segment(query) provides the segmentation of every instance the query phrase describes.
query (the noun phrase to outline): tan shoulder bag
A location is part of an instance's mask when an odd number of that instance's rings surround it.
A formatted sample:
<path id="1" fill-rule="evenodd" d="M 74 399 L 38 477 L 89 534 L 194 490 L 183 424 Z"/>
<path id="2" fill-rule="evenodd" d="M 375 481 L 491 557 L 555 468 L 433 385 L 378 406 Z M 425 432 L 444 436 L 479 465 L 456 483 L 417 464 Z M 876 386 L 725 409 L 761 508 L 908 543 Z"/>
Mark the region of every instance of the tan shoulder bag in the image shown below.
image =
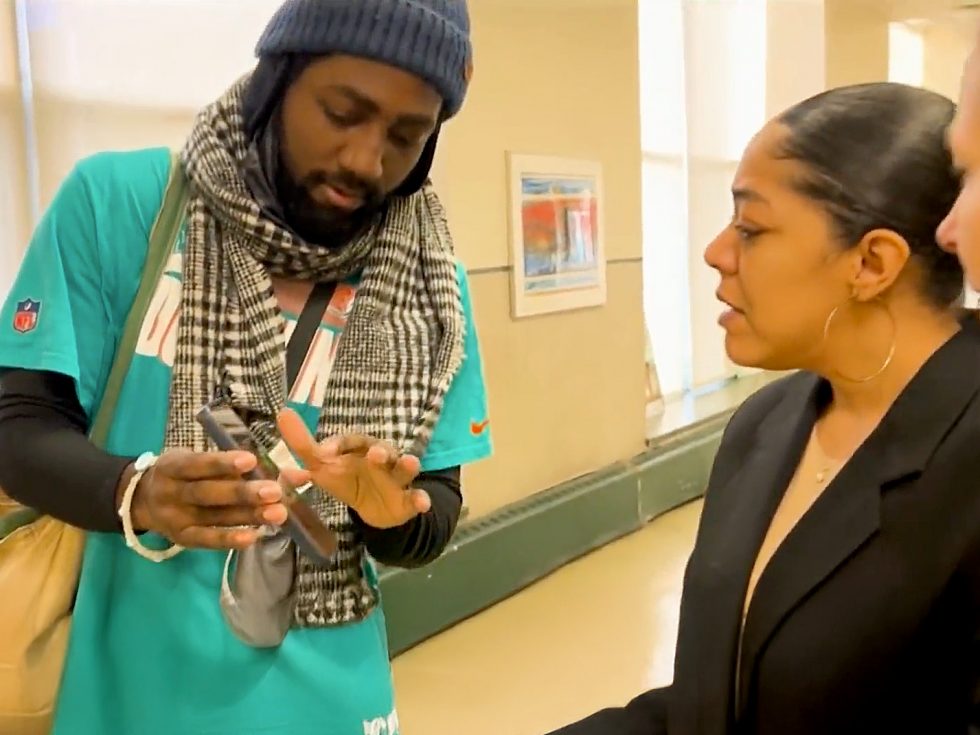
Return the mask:
<path id="1" fill-rule="evenodd" d="M 0 664 L 0 732 L 4 735 L 46 735 L 50 730 L 68 644 L 71 616 L 80 572 L 85 533 L 54 518 L 41 515 L 12 501 L 0 491 Z M 186 182 L 180 162 L 174 159 L 160 212 L 152 229 L 141 282 L 123 331 L 104 393 L 90 432 L 91 441 L 98 446 L 105 447 L 119 394 L 133 357 L 141 325 L 182 225 L 186 200 Z"/>

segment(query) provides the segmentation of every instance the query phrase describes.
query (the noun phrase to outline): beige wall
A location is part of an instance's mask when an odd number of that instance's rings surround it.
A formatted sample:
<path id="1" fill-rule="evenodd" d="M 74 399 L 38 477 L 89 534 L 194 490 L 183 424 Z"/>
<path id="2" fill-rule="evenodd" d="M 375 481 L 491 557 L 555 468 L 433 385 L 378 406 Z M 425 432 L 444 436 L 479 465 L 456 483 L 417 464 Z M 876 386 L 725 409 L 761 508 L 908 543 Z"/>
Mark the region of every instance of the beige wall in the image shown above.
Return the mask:
<path id="1" fill-rule="evenodd" d="M 935 4 L 913 0 L 909 2 L 875 3 L 868 0 L 825 0 L 825 12 L 827 55 L 827 80 L 829 86 L 887 80 L 889 68 L 889 21 L 894 20 L 918 21 L 921 25 L 924 47 L 923 86 L 954 99 L 958 98 L 962 67 L 975 39 L 975 19 L 941 12 L 948 3 L 937 0 Z"/>
<path id="2" fill-rule="evenodd" d="M 793 105 L 824 90 L 826 86 L 826 59 L 829 52 L 825 29 L 826 4 L 834 0 L 769 0 L 767 10 L 766 119 L 774 117 Z"/>
<path id="3" fill-rule="evenodd" d="M 853 0 L 825 0 L 826 51 L 826 80 L 828 87 L 887 80 L 889 69 L 889 48 L 888 19 L 884 9 Z"/>
<path id="4" fill-rule="evenodd" d="M 6 295 L 30 231 L 27 191 L 26 163 L 22 106 L 19 94 L 13 0 L 0 0 L 0 298 Z"/>
<path id="5" fill-rule="evenodd" d="M 951 24 L 937 24 L 926 27 L 923 34 L 924 44 L 924 66 L 923 85 L 952 99 L 958 99 L 963 65 L 971 50 L 974 39 L 972 32 L 968 33 L 963 29 Z"/>
<path id="6" fill-rule="evenodd" d="M 111 105 L 64 98 L 41 92 L 34 98 L 39 161 L 40 195 L 42 207 L 49 204 L 61 182 L 80 158 L 99 151 L 135 149 L 154 146 L 168 146 L 179 148 L 190 130 L 195 112 L 189 109 L 158 109 L 118 104 Z"/>
<path id="7" fill-rule="evenodd" d="M 825 0 L 825 14 L 827 57 L 827 80 L 829 86 L 888 79 L 889 66 L 889 21 L 897 20 L 917 21 L 922 31 L 924 47 L 923 86 L 954 99 L 958 98 L 960 80 L 963 64 L 975 40 L 976 19 L 941 12 L 945 4 L 937 0 L 935 4 L 919 2 L 894 3 L 847 0 Z"/>
<path id="8" fill-rule="evenodd" d="M 476 53 L 474 88 L 463 115 L 448 128 L 437 174 L 453 225 L 460 254 L 470 270 L 490 394 L 496 456 L 467 472 L 467 500 L 477 516 L 552 485 L 628 457 L 644 449 L 644 334 L 642 321 L 639 100 L 636 0 L 614 0 L 547 8 L 538 3 L 472 3 Z M 607 204 L 608 304 L 603 308 L 516 321 L 511 319 L 507 224 L 506 151 L 596 159 L 603 163 Z"/>
<path id="9" fill-rule="evenodd" d="M 516 0 L 471 2 L 477 63 L 472 93 L 461 116 L 446 128 L 434 176 L 451 218 L 459 254 L 469 269 L 486 370 L 496 450 L 494 458 L 468 470 L 465 484 L 472 515 L 478 516 L 553 485 L 636 454 L 645 446 L 644 330 L 642 321 L 639 97 L 636 0 L 607 0 L 603 2 L 523 2 Z M 516 321 L 511 318 L 506 161 L 507 151 L 601 160 L 607 201 L 608 304 L 601 308 Z M 144 106 L 72 100 L 56 92 L 57 75 L 52 72 L 49 88 L 37 99 L 42 199 L 46 203 L 77 157 L 99 150 L 180 143 L 193 118 L 190 105 L 160 110 Z"/>

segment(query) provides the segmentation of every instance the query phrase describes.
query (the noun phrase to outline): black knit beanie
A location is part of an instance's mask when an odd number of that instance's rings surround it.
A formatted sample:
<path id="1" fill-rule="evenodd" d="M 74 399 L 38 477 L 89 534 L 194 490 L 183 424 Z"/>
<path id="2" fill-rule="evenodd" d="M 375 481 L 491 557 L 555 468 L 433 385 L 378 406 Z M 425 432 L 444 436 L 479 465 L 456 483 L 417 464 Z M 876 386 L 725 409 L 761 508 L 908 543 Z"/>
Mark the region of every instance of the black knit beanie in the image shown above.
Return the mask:
<path id="1" fill-rule="evenodd" d="M 465 0 L 287 0 L 274 15 L 258 43 L 256 52 L 259 57 L 301 54 L 315 56 L 342 54 L 370 59 L 402 69 L 423 79 L 439 92 L 443 99 L 443 120 L 454 116 L 462 106 L 472 72 L 472 52 L 468 11 Z"/>

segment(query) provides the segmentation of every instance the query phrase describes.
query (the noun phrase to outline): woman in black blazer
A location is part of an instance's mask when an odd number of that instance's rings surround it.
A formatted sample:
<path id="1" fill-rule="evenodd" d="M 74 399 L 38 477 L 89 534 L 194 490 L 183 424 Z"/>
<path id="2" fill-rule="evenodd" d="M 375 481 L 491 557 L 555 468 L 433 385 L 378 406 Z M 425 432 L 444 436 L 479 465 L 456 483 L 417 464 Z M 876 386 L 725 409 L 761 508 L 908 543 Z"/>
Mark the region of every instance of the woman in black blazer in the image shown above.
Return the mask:
<path id="1" fill-rule="evenodd" d="M 707 248 L 706 261 L 722 276 L 718 296 L 729 306 L 722 318 L 728 354 L 737 364 L 800 372 L 767 387 L 744 404 L 728 426 L 713 467 L 698 536 L 685 578 L 673 684 L 559 731 L 563 735 L 827 735 L 870 734 L 964 735 L 980 732 L 980 326 L 953 310 L 964 277 L 955 256 L 937 247 L 935 232 L 960 191 L 944 139 L 955 106 L 939 95 L 899 85 L 877 84 L 835 90 L 806 101 L 766 126 L 749 145 L 734 180 L 734 220 Z"/>

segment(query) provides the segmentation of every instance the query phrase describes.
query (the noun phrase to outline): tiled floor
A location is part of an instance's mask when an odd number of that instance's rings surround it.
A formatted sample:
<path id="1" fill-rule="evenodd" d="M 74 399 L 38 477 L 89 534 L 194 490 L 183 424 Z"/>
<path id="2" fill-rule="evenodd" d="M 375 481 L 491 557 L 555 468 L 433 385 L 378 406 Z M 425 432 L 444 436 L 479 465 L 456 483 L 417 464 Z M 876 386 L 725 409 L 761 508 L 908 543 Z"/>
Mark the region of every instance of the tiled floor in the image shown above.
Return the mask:
<path id="1" fill-rule="evenodd" d="M 403 735 L 540 735 L 606 706 L 620 705 L 645 689 L 670 683 L 682 574 L 692 546 L 701 505 L 699 501 L 664 516 L 638 533 L 595 552 L 511 598 L 397 658 L 393 666 Z"/>

